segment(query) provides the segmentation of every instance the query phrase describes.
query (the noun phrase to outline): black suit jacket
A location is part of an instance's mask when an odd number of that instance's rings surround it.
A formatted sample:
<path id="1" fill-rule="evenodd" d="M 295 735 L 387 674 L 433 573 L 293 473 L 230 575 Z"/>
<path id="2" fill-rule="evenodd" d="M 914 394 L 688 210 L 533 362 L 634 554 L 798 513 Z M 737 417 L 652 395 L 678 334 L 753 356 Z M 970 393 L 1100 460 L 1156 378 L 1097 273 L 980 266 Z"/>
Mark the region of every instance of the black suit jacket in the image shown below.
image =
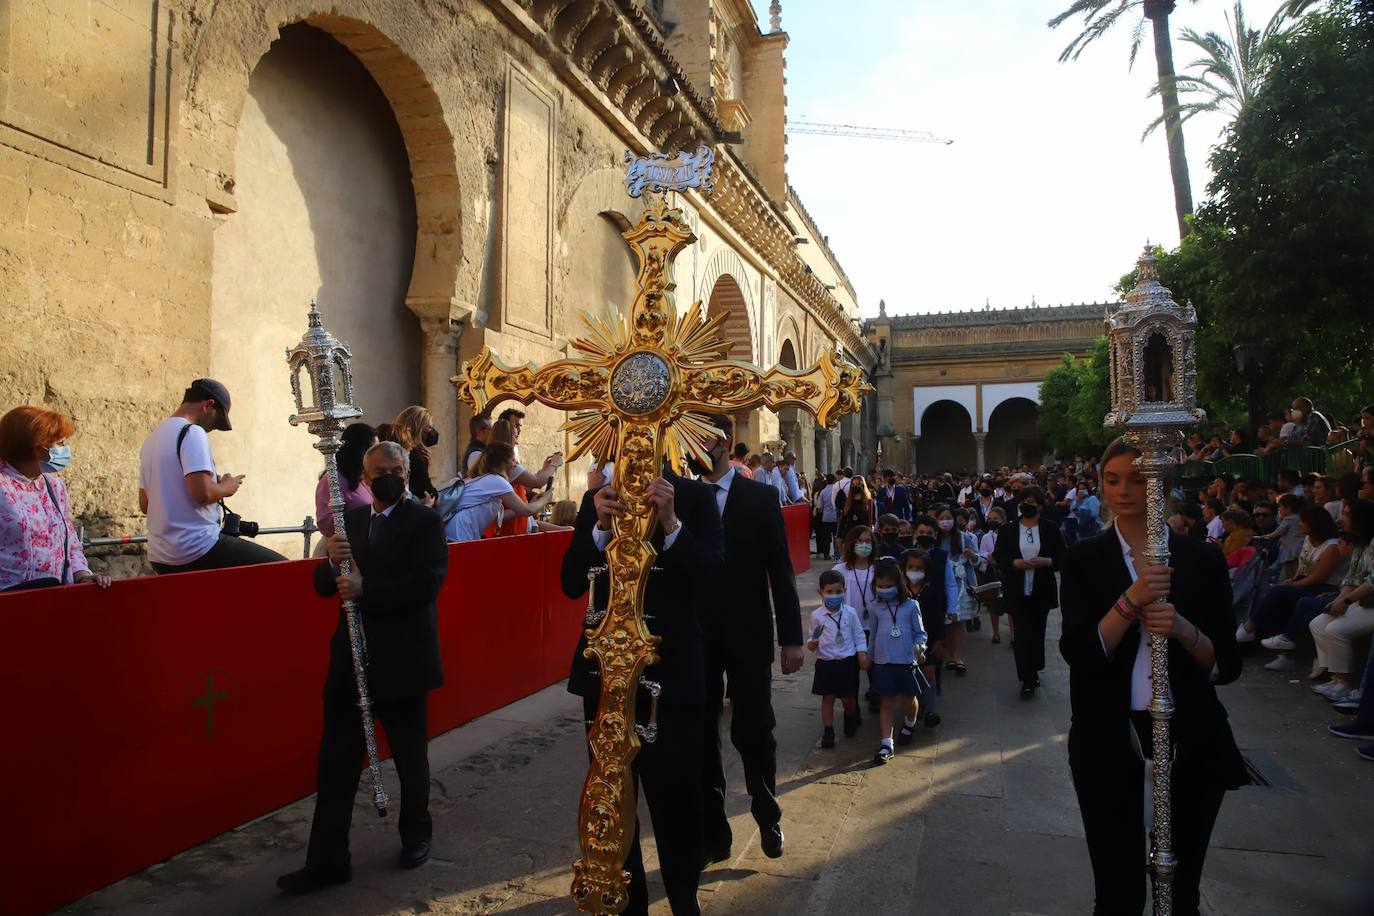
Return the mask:
<path id="1" fill-rule="evenodd" d="M 1071 764 L 1098 767 L 1132 754 L 1129 733 L 1131 676 L 1141 636 L 1139 623 L 1132 624 L 1111 657 L 1105 656 L 1097 625 L 1131 583 L 1114 526 L 1108 528 L 1099 536 L 1079 542 L 1066 551 L 1062 565 L 1062 599 L 1063 627 L 1059 650 L 1070 666 L 1071 725 L 1069 747 Z M 1175 704 L 1172 727 L 1176 751 L 1175 768 L 1196 768 L 1211 784 L 1233 789 L 1250 781 L 1209 673 L 1201 669 L 1177 640 L 1169 641 L 1170 684 Z M 1175 570 L 1170 599 L 1180 614 L 1200 628 L 1214 645 L 1219 684 L 1234 682 L 1241 672 L 1241 659 L 1235 639 L 1229 578 L 1222 554 L 1215 546 L 1169 533 L 1170 565 Z"/>
<path id="2" fill-rule="evenodd" d="M 664 638 L 659 648 L 661 663 L 646 670 L 646 676 L 664 686 L 659 703 L 685 705 L 705 703 L 705 677 L 702 616 L 719 605 L 724 566 L 722 527 L 712 491 L 702 483 L 670 475 L 675 491 L 675 512 L 683 525 L 671 549 L 660 553 L 653 562 L 661 571 L 651 572 L 643 603 L 649 631 Z M 561 565 L 561 582 L 564 593 L 574 599 L 584 596 L 588 590 L 587 570 L 606 563 L 605 553 L 597 548 L 591 534 L 596 521 L 592 490 L 584 494 L 572 540 Z M 574 652 L 568 686 L 569 692 L 584 697 L 597 697 L 601 693 L 596 662 L 583 656 L 587 638 L 584 630 Z M 597 609 L 605 610 L 610 580 L 605 572 L 596 579 L 595 601 Z M 656 550 L 662 550 L 663 534 L 660 527 L 650 538 Z"/>
<path id="3" fill-rule="evenodd" d="M 1060 603 L 1055 574 L 1060 568 L 1065 545 L 1058 526 L 1041 518 L 1037 524 L 1040 548 L 1039 556 L 1052 560 L 1052 565 L 1031 570 L 1013 569 L 1013 561 L 1021 558 L 1019 538 L 1024 536 L 1025 528 L 1019 521 L 1005 524 L 999 529 L 993 552 L 993 559 L 997 564 L 1002 580 L 1002 594 L 1009 602 L 1034 605 L 1044 609 L 1052 608 Z M 1034 575 L 1031 595 L 1027 597 L 1024 592 L 1026 574 Z"/>
<path id="4" fill-rule="evenodd" d="M 366 640 L 367 679 L 371 698 L 380 701 L 417 695 L 444 684 L 438 636 L 436 598 L 447 572 L 448 551 L 440 515 L 411 499 L 402 499 L 383 524 L 375 544 L 369 544 L 370 505 L 350 510 L 343 516 L 355 564 L 363 579 L 363 594 L 357 603 Z M 338 625 L 331 641 L 326 689 L 354 690 L 354 681 L 346 621 L 341 607 Z M 327 598 L 336 595 L 335 572 L 327 561 L 313 570 L 316 593 Z"/>
<path id="5" fill-rule="evenodd" d="M 723 645 L 730 660 L 747 664 L 770 665 L 774 655 L 774 618 L 778 645 L 800 646 L 804 644 L 798 594 L 777 490 L 736 474 L 728 490 L 723 517 L 725 552 L 724 602 L 708 608 L 707 637 Z M 707 482 L 708 489 L 714 501 L 716 490 Z"/>

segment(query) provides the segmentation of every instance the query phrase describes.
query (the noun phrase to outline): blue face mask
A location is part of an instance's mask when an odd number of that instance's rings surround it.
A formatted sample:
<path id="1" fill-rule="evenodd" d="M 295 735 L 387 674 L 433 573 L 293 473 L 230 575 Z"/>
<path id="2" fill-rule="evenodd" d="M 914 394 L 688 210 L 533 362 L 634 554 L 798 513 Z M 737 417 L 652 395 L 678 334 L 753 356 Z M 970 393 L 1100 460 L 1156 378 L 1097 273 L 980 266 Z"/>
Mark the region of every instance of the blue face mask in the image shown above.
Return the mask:
<path id="1" fill-rule="evenodd" d="M 72 454 L 70 445 L 63 444 L 53 446 L 48 449 L 48 459 L 39 461 L 40 469 L 46 473 L 59 473 L 70 465 Z"/>
<path id="2" fill-rule="evenodd" d="M 889 587 L 877 588 L 876 593 L 879 598 L 888 601 L 894 601 L 899 595 L 899 588 L 895 587 Z"/>
<path id="3" fill-rule="evenodd" d="M 839 611 L 843 605 L 845 595 L 822 595 L 824 606 L 831 611 Z"/>

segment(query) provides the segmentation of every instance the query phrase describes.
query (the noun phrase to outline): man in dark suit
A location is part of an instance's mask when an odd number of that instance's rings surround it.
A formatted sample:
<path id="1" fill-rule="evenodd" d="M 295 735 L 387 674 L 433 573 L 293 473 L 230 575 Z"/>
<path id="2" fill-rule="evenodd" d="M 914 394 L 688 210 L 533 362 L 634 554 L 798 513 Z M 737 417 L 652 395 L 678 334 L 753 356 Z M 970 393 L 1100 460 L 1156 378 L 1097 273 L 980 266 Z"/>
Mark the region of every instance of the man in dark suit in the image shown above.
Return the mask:
<path id="1" fill-rule="evenodd" d="M 907 487 L 898 481 L 895 471 L 888 470 L 885 475 L 887 488 L 890 492 L 889 511 L 903 521 L 912 521 L 912 507 L 909 493 Z"/>
<path id="2" fill-rule="evenodd" d="M 731 740 L 741 756 L 753 815 L 759 827 L 764 854 L 774 858 L 782 856 L 784 839 L 776 790 L 776 742 L 772 734 L 776 723 L 770 700 L 775 616 L 782 673 L 790 674 L 800 669 L 803 657 L 800 606 L 777 492 L 735 473 L 728 460 L 732 436 L 732 422 L 725 415 L 711 415 L 711 422 L 725 434 L 711 445 L 712 467 L 696 467 L 714 493 L 724 526 L 725 546 L 724 600 L 707 620 L 706 643 L 705 804 L 703 810 L 706 848 L 710 862 L 729 858 L 733 836 L 725 812 L 725 785 L 719 731 L 727 675 L 732 709 Z"/>
<path id="3" fill-rule="evenodd" d="M 317 593 L 326 599 L 337 594 L 356 603 L 365 637 L 368 684 L 374 717 L 385 729 L 401 784 L 400 829 L 402 844 L 400 866 L 413 869 L 429 858 L 432 828 L 428 806 L 430 774 L 427 753 L 427 692 L 443 685 L 435 601 L 447 571 L 448 551 L 439 514 L 406 497 L 409 457 L 401 446 L 386 441 L 370 448 L 364 458 L 364 473 L 374 496 L 373 505 L 350 510 L 344 517 L 347 535 L 337 534 L 328 541 L 329 562 L 315 566 L 314 582 Z M 278 887 L 287 894 L 305 893 L 351 880 L 348 834 L 365 746 L 346 623 L 342 611 L 332 640 L 324 696 L 324 723 L 317 768 L 317 797 L 305 868 L 277 879 Z M 342 562 L 353 560 L 350 576 L 339 574 Z"/>
<path id="4" fill-rule="evenodd" d="M 719 605 L 724 564 L 722 534 L 718 512 L 709 490 L 701 483 L 669 474 L 650 483 L 648 497 L 657 510 L 659 523 L 650 539 L 657 553 L 644 597 L 644 617 L 651 632 L 661 637 L 660 664 L 647 668 L 643 677 L 662 686 L 657 705 L 657 739 L 643 744 L 632 766 L 651 816 L 666 893 L 674 916 L 699 914 L 696 895 L 704 860 L 701 831 L 701 742 L 706 694 L 702 618 Z M 574 537 L 562 560 L 561 577 L 563 592 L 572 599 L 587 594 L 589 570 L 606 565 L 605 550 L 611 540 L 613 519 L 626 512 L 612 485 L 585 494 L 575 524 Z M 595 661 L 584 657 L 585 632 L 574 651 L 568 691 L 582 697 L 588 728 L 594 720 L 601 690 Z M 631 876 L 626 914 L 648 914 L 648 895 L 637 824 L 625 866 Z M 603 571 L 595 576 L 595 607 L 604 612 L 607 606 L 609 579 Z M 638 722 L 647 725 L 651 703 L 648 693 L 641 688 L 637 708 Z"/>

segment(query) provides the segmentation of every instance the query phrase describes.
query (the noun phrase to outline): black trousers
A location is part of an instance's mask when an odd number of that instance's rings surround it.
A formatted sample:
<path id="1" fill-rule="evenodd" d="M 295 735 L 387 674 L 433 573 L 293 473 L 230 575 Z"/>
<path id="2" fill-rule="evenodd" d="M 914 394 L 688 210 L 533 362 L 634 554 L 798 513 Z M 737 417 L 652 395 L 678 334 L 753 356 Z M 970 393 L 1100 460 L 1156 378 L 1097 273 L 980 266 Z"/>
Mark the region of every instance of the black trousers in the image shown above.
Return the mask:
<path id="1" fill-rule="evenodd" d="M 817 528 L 816 543 L 818 554 L 827 559 L 831 558 L 834 548 L 834 542 L 836 526 L 835 522 L 816 521 Z"/>
<path id="2" fill-rule="evenodd" d="M 1144 819 L 1144 761 L 1123 741 L 1122 751 L 1108 755 L 1075 753 L 1072 729 L 1070 735 L 1070 762 L 1094 875 L 1095 893 L 1094 916 L 1138 916 L 1144 911 L 1150 878 L 1147 868 L 1147 840 Z M 1196 916 L 1199 912 L 1199 884 L 1211 833 L 1225 793 L 1191 767 L 1175 767 L 1172 774 L 1172 838 L 1177 864 L 1172 883 L 1173 913 L 1177 916 Z M 1018 624 L 1017 643 L 1023 638 Z"/>
<path id="3" fill-rule="evenodd" d="M 247 539 L 220 534 L 216 543 L 206 554 L 188 564 L 174 566 L 153 562 L 149 563 L 158 574 L 165 574 L 237 567 L 282 561 L 287 560 L 284 556 Z"/>
<path id="4" fill-rule="evenodd" d="M 1041 602 L 1019 595 L 1007 595 L 1003 601 L 1015 627 L 1015 636 L 1013 648 L 1018 679 L 1024 684 L 1038 682 L 1039 676 L 1045 665 L 1045 637 L 1049 608 L 1043 607 Z"/>
<path id="5" fill-rule="evenodd" d="M 701 797 L 700 771 L 693 758 L 699 753 L 702 707 L 660 704 L 658 708 L 658 737 L 654 743 L 643 743 L 631 769 L 648 807 L 657 847 L 661 875 L 673 916 L 699 916 L 697 893 L 704 862 L 700 815 Z M 648 916 L 649 900 L 640 842 L 639 822 L 636 818 L 632 843 L 624 867 L 630 874 L 629 899 L 624 913 L 630 916 Z M 584 712 L 589 731 L 597 711 L 597 698 L 584 696 Z M 639 722 L 646 722 L 648 703 L 642 693 L 637 705 Z"/>
<path id="6" fill-rule="evenodd" d="M 725 809 L 726 783 L 723 767 L 720 727 L 727 676 L 732 710 L 730 737 L 742 760 L 747 790 L 751 797 L 751 813 L 761 828 L 767 829 L 781 820 L 781 809 L 776 797 L 776 741 L 773 734 L 776 721 L 771 702 L 772 665 L 740 663 L 730 658 L 724 646 L 717 641 L 708 641 L 706 648 L 707 664 L 707 697 L 705 713 L 703 785 L 704 789 L 703 823 L 705 840 L 709 849 L 725 848 L 732 842 L 732 835 Z"/>
<path id="7" fill-rule="evenodd" d="M 365 746 L 357 700 L 354 692 L 326 688 L 324 702 L 324 723 L 317 768 L 317 797 L 307 855 L 307 866 L 346 866 L 350 864 L 348 836 L 355 798 L 361 776 Z M 374 718 L 381 723 L 390 746 L 401 786 L 399 826 L 403 847 L 432 839 L 432 821 L 428 808 L 430 785 L 427 728 L 427 694 L 372 703 Z"/>

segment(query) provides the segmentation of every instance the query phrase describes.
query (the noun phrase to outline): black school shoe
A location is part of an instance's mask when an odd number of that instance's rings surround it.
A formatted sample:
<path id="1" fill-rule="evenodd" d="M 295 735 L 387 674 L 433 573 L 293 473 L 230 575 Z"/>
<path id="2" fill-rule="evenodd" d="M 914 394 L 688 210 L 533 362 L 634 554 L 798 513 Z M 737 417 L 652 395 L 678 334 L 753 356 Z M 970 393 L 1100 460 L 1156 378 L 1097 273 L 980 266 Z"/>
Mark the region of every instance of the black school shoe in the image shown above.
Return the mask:
<path id="1" fill-rule="evenodd" d="M 345 884 L 351 881 L 351 867 L 314 867 L 308 866 L 297 871 L 279 877 L 276 882 L 277 887 L 284 895 L 293 896 L 311 893 L 332 886 Z"/>
<path id="2" fill-rule="evenodd" d="M 856 735 L 858 730 L 862 723 L 861 715 L 857 711 L 853 714 L 844 713 L 843 728 L 845 737 L 852 738 Z"/>
<path id="3" fill-rule="evenodd" d="M 895 743 L 899 746 L 906 746 L 910 744 L 912 740 L 914 732 L 912 727 L 908 726 L 904 723 L 898 730 Z"/>
<path id="4" fill-rule="evenodd" d="M 885 745 L 881 745 L 873 760 L 873 766 L 881 766 L 887 764 L 894 755 L 894 751 Z"/>
<path id="5" fill-rule="evenodd" d="M 819 746 L 822 749 L 833 749 L 836 745 L 835 733 L 833 727 L 826 727 L 823 731 Z"/>

